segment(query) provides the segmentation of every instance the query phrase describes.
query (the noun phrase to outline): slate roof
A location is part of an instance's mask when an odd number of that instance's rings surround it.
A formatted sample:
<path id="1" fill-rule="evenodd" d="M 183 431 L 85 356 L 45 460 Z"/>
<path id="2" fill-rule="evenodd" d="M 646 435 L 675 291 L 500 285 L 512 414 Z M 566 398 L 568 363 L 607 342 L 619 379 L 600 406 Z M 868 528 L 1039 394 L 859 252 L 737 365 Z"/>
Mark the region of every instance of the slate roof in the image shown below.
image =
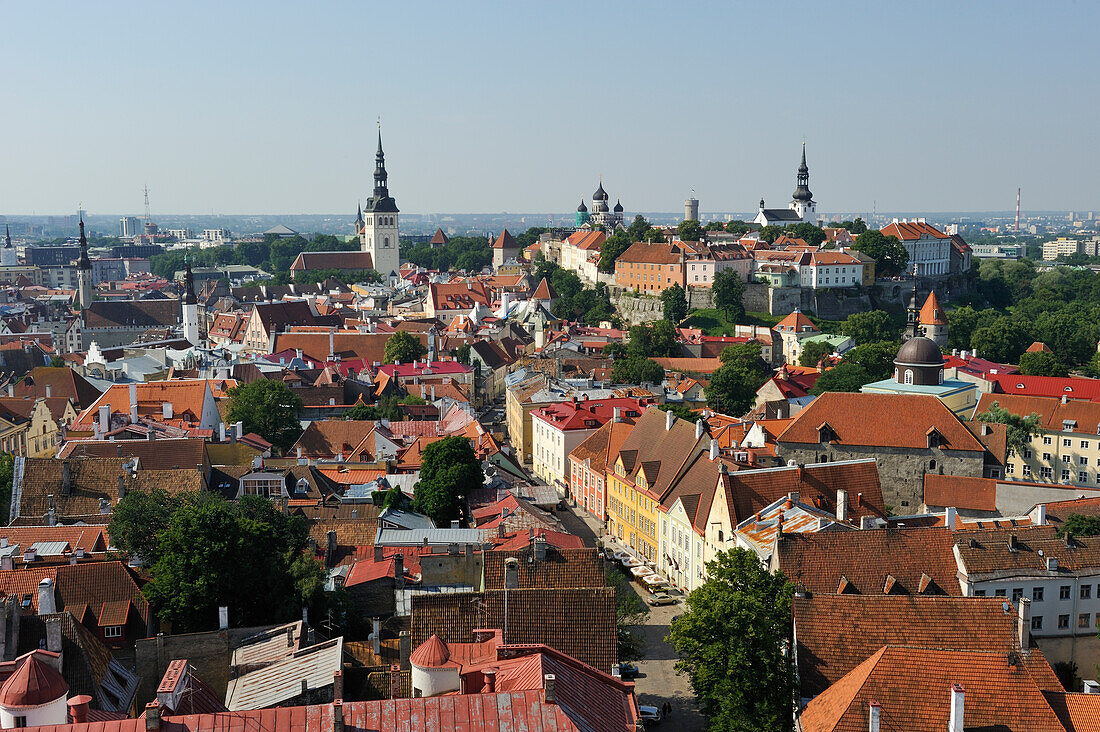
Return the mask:
<path id="1" fill-rule="evenodd" d="M 558 549 L 548 545 L 545 559 L 528 563 L 533 551 L 530 547 L 509 551 L 493 551 L 484 553 L 484 589 L 499 590 L 504 589 L 506 559 L 513 557 L 518 559 L 518 587 L 522 589 L 535 588 L 600 588 L 606 585 L 605 566 L 596 548 L 569 549 Z"/>
<path id="2" fill-rule="evenodd" d="M 802 220 L 800 215 L 792 209 L 766 209 L 761 210 L 768 221 L 787 221 L 798 222 Z"/>
<path id="3" fill-rule="evenodd" d="M 878 529 L 847 532 L 822 532 L 785 535 L 777 544 L 778 568 L 794 583 L 816 594 L 846 594 L 879 595 L 886 594 L 961 595 L 954 555 L 952 533 L 945 527 L 901 529 Z"/>
<path id="4" fill-rule="evenodd" d="M 161 326 L 176 326 L 182 322 L 182 306 L 178 299 L 166 300 L 94 300 L 82 312 L 85 328 L 149 328 Z"/>
<path id="5" fill-rule="evenodd" d="M 15 397 L 46 397 L 46 386 L 50 387 L 53 398 L 71 398 L 79 409 L 88 406 L 98 398 L 101 392 L 82 376 L 68 367 L 55 367 L 39 366 L 14 383 Z"/>
<path id="6" fill-rule="evenodd" d="M 602 671 L 609 672 L 618 659 L 615 613 L 615 592 L 612 587 L 508 590 L 507 643 L 543 643 Z M 433 632 L 448 642 L 467 642 L 477 628 L 504 628 L 504 590 L 490 590 L 478 593 L 426 594 L 413 596 L 411 618 L 412 644 L 419 647 Z"/>

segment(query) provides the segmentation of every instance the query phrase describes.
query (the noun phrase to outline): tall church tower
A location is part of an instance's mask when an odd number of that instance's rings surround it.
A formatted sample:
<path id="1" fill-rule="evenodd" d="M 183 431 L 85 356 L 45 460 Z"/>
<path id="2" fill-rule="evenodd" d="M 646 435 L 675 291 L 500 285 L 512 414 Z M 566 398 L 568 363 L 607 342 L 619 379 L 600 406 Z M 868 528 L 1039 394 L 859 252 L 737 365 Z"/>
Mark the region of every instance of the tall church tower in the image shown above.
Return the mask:
<path id="1" fill-rule="evenodd" d="M 193 274 L 191 266 L 190 257 L 187 257 L 186 264 L 183 293 L 181 298 L 183 331 L 184 338 L 194 346 L 200 346 L 198 307 L 198 300 L 195 292 Z"/>
<path id="2" fill-rule="evenodd" d="M 83 309 L 87 309 L 93 300 L 94 292 L 92 277 L 92 267 L 88 255 L 87 242 L 85 234 L 85 226 L 81 216 L 79 223 L 79 235 L 80 255 L 77 267 L 77 296 L 79 306 Z"/>
<path id="3" fill-rule="evenodd" d="M 803 222 L 816 223 L 816 203 L 812 198 L 812 194 L 808 187 L 809 172 L 806 158 L 805 143 L 803 143 L 801 162 L 797 172 L 797 184 L 789 208 L 797 213 Z"/>
<path id="4" fill-rule="evenodd" d="M 364 219 L 362 235 L 360 235 L 361 249 L 371 254 L 374 268 L 384 279 L 398 276 L 400 258 L 399 251 L 399 238 L 398 209 L 388 190 L 388 175 L 385 167 L 384 156 L 379 128 L 373 195 L 368 199 L 363 213 Z"/>

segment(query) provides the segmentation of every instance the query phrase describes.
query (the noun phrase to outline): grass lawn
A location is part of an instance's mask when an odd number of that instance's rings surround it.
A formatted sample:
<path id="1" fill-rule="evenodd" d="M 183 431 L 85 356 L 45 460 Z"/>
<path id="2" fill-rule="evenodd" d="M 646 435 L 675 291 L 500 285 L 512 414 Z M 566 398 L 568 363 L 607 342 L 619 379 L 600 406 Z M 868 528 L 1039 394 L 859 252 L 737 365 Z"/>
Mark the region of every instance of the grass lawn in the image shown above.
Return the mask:
<path id="1" fill-rule="evenodd" d="M 735 323 L 729 322 L 724 313 L 716 309 L 696 309 L 691 311 L 690 315 L 681 323 L 681 327 L 699 328 L 705 335 L 714 336 L 733 335 Z M 747 312 L 744 324 L 773 327 L 781 318 L 762 312 Z"/>

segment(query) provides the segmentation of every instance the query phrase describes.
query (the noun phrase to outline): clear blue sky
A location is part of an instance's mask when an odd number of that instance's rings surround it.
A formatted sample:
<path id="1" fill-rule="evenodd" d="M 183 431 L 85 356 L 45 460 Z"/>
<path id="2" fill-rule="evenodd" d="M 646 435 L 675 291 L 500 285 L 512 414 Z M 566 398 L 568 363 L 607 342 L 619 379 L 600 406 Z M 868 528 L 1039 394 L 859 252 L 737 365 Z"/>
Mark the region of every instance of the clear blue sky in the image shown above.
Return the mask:
<path id="1" fill-rule="evenodd" d="M 592 193 L 601 174 L 613 199 L 620 196 L 627 210 L 677 211 L 693 186 L 704 210 L 752 210 L 762 195 L 774 206 L 790 200 L 801 141 L 806 139 L 813 189 L 821 211 L 904 210 L 1008 210 L 1022 185 L 1025 209 L 1100 209 L 1096 30 L 1100 13 L 1097 3 L 971 2 L 899 3 L 447 2 L 146 2 L 6 3 L 0 8 L 0 214 L 73 211 L 80 200 L 93 213 L 141 211 L 141 186 L 150 185 L 154 213 L 349 213 L 371 191 L 376 117 L 381 116 L 392 192 L 406 212 L 569 211 Z"/>

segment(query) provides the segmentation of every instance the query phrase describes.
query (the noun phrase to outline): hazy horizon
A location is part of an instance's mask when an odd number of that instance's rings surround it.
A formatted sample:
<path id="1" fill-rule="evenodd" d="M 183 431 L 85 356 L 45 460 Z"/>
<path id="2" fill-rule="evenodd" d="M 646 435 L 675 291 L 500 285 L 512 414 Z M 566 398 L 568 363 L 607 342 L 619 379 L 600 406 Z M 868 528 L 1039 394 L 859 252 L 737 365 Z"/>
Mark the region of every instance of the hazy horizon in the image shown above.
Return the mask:
<path id="1" fill-rule="evenodd" d="M 392 192 L 403 212 L 424 215 L 571 211 L 602 182 L 629 212 L 678 212 L 693 188 L 704 212 L 750 212 L 762 196 L 770 208 L 787 206 L 803 141 L 807 141 L 810 185 L 821 212 L 995 213 L 1012 210 L 1019 185 L 1025 211 L 1085 211 L 1100 207 L 1100 153 L 1093 141 L 1098 106 L 1094 89 L 1096 6 L 1005 3 L 890 5 L 812 3 L 741 7 L 706 2 L 680 8 L 656 3 L 520 5 L 481 4 L 371 5 L 361 3 L 230 5 L 207 2 L 181 6 L 131 3 L 4 6 L 0 12 L 6 31 L 0 54 L 8 85 L 0 127 L 8 144 L 0 177 L 0 213 L 11 217 L 86 210 L 142 213 L 142 186 L 150 186 L 152 216 L 343 215 L 370 194 L 379 116 Z"/>

